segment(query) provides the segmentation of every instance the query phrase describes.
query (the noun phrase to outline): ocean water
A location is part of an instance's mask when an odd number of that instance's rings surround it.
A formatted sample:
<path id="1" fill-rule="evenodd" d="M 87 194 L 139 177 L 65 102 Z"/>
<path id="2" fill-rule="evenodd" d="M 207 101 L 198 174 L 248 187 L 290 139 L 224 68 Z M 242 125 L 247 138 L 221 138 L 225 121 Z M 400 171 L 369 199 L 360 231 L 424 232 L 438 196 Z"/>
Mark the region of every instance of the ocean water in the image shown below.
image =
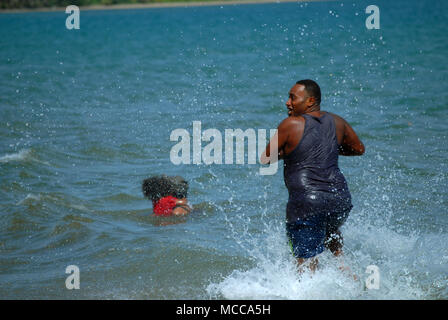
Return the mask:
<path id="1" fill-rule="evenodd" d="M 375 1 L 380 10 L 380 30 L 368 30 L 365 25 L 367 1 L 357 1 L 244 5 L 100 11 L 81 11 L 80 30 L 67 30 L 65 12 L 0 14 L 0 299 L 448 299 L 448 201 L 447 190 L 448 50 L 447 31 L 448 5 L 445 1 Z M 202 130 L 215 129 L 224 135 L 225 129 L 274 129 L 287 115 L 285 104 L 290 87 L 299 79 L 314 78 L 322 88 L 322 109 L 337 113 L 349 121 L 367 147 L 363 157 L 340 157 L 339 165 L 348 182 L 355 206 L 342 230 L 345 243 L 344 263 L 360 280 L 338 270 L 340 262 L 324 251 L 317 273 L 298 274 L 287 244 L 284 226 L 287 191 L 283 182 L 281 162 L 276 175 L 260 175 L 260 164 L 236 164 L 173 164 L 169 153 L 177 142 L 169 139 L 174 129 L 186 129 L 193 138 L 193 121 L 200 121 Z M 141 181 L 149 175 L 163 174 L 184 176 L 190 183 L 189 199 L 195 210 L 187 218 L 163 219 L 152 216 L 152 205 L 141 193 Z M 77 265 L 80 272 L 80 290 L 68 290 L 65 284 L 68 265 Z M 370 265 L 379 267 L 378 290 L 366 287 Z"/>

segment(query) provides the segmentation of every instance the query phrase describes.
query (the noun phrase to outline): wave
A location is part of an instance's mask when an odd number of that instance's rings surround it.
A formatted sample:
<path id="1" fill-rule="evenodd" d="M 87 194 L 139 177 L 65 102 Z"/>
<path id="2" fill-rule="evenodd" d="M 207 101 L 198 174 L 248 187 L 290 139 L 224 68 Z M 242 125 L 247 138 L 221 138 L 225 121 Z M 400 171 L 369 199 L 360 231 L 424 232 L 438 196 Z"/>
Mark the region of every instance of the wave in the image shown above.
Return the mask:
<path id="1" fill-rule="evenodd" d="M 129 194 L 125 193 L 118 193 L 95 199 L 97 200 L 111 202 L 122 203 L 126 203 L 132 201 L 141 201 L 142 199 L 142 197 Z"/>
<path id="2" fill-rule="evenodd" d="M 342 230 L 345 237 L 344 256 L 336 259 L 328 250 L 318 256 L 319 264 L 318 270 L 313 273 L 306 269 L 302 274 L 298 273 L 294 257 L 290 253 L 282 226 L 267 226 L 262 235 L 255 237 L 243 233 L 240 244 L 254 263 L 235 268 L 230 273 L 210 282 L 205 289 L 210 298 L 238 300 L 239 299 L 289 299 L 294 300 L 349 299 L 439 299 L 446 296 L 445 285 L 448 281 L 443 267 L 446 263 L 447 255 L 443 244 L 446 239 L 446 235 L 436 234 L 409 235 L 400 234 L 386 227 L 378 228 L 349 224 Z M 369 288 L 367 282 L 370 275 L 368 268 L 373 265 L 378 268 L 378 279 L 379 288 Z M 350 271 L 340 271 L 341 266 L 348 267 Z"/>
<path id="3" fill-rule="evenodd" d="M 16 153 L 4 155 L 5 156 L 0 157 L 0 163 L 6 163 L 14 161 L 21 161 L 30 160 L 31 158 L 31 150 L 29 149 L 23 149 Z"/>
<path id="4" fill-rule="evenodd" d="M 29 193 L 23 199 L 16 203 L 16 205 L 34 206 L 39 205 L 55 205 L 61 208 L 65 208 L 74 209 L 78 211 L 87 212 L 91 211 L 81 202 L 81 199 L 76 199 L 72 198 L 67 195 L 63 194 L 49 193 L 41 193 L 37 194 Z"/>
<path id="5" fill-rule="evenodd" d="M 19 152 L 11 154 L 7 154 L 1 157 L 0 158 L 0 163 L 6 163 L 13 162 L 18 161 L 16 162 L 27 161 L 31 161 L 39 163 L 46 165 L 51 165 L 50 163 L 45 161 L 41 161 L 33 157 L 33 150 L 29 149 L 23 149 L 19 151 Z"/>
<path id="6" fill-rule="evenodd" d="M 36 202 L 40 202 L 41 200 L 41 199 L 40 195 L 28 194 L 25 198 L 18 202 L 17 205 L 30 204 Z"/>

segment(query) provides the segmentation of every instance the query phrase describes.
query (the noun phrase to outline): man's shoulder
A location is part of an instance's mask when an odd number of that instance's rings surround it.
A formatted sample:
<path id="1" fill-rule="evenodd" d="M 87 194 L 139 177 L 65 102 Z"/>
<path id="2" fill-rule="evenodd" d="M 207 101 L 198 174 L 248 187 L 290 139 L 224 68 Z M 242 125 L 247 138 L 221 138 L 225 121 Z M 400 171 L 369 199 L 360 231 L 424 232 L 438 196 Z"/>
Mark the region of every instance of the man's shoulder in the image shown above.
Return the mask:
<path id="1" fill-rule="evenodd" d="M 278 128 L 280 129 L 285 128 L 285 129 L 290 127 L 292 126 L 303 125 L 305 121 L 305 119 L 301 116 L 290 116 L 286 118 L 279 124 Z"/>
<path id="2" fill-rule="evenodd" d="M 333 116 L 333 118 L 337 121 L 341 121 L 345 122 L 345 119 L 342 117 L 334 113 L 326 111 L 323 111 L 326 113 L 332 116 Z"/>
<path id="3" fill-rule="evenodd" d="M 338 115 L 333 113 L 327 112 L 329 114 L 333 117 L 335 126 L 337 132 L 345 132 L 345 128 L 346 124 L 347 123 L 345 119 Z"/>

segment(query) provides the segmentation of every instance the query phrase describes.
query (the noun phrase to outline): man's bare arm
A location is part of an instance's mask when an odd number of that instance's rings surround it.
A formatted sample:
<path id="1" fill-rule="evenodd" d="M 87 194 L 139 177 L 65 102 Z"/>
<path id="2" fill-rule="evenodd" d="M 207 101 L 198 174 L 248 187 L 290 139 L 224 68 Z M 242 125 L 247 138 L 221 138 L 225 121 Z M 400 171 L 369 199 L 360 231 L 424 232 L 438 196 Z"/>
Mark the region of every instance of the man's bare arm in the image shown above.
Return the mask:
<path id="1" fill-rule="evenodd" d="M 348 122 L 341 118 L 344 123 L 344 133 L 342 142 L 339 149 L 339 154 L 345 156 L 354 156 L 363 155 L 365 151 L 364 145 L 357 135 L 353 128 L 348 124 Z"/>
<path id="2" fill-rule="evenodd" d="M 260 158 L 260 164 L 269 164 L 274 163 L 280 159 L 282 159 L 284 154 L 284 150 L 283 149 L 288 137 L 287 130 L 290 121 L 287 118 L 280 123 L 275 134 L 270 141 Z M 271 151 L 276 153 L 278 157 L 271 157 Z"/>

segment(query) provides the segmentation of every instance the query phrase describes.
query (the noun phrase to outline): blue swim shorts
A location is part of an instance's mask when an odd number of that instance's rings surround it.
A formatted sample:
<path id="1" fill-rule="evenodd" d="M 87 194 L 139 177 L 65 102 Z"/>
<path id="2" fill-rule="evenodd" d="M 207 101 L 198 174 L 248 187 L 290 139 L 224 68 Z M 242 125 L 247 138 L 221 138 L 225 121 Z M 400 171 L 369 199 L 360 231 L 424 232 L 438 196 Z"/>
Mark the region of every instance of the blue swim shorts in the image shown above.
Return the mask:
<path id="1" fill-rule="evenodd" d="M 317 213 L 297 220 L 293 222 L 286 222 L 286 229 L 292 251 L 296 258 L 311 258 L 323 252 L 325 248 L 324 242 L 329 234 L 338 231 L 338 228 L 345 222 L 348 217 L 350 209 L 340 213 Z"/>

